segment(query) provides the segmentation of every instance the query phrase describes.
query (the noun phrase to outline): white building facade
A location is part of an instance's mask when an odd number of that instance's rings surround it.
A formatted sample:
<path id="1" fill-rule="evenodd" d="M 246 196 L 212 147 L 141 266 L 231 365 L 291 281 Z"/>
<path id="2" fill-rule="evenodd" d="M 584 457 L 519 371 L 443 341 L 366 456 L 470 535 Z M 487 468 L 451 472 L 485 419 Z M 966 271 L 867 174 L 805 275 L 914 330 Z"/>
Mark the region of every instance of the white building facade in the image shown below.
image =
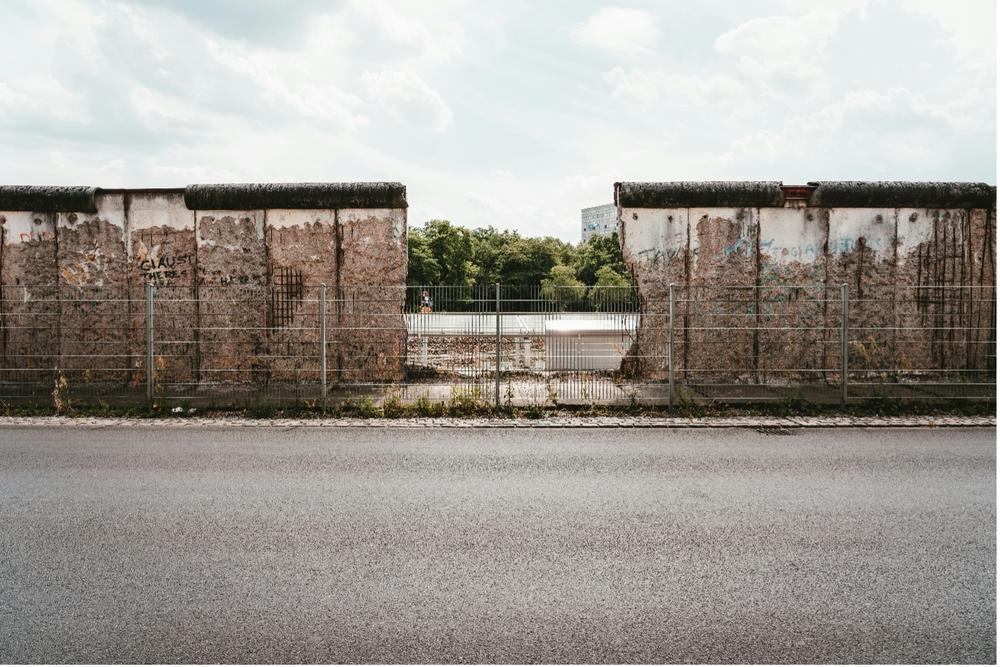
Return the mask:
<path id="1" fill-rule="evenodd" d="M 595 236 L 609 236 L 618 231 L 617 207 L 614 203 L 581 209 L 581 223 L 582 241 L 586 241 Z"/>

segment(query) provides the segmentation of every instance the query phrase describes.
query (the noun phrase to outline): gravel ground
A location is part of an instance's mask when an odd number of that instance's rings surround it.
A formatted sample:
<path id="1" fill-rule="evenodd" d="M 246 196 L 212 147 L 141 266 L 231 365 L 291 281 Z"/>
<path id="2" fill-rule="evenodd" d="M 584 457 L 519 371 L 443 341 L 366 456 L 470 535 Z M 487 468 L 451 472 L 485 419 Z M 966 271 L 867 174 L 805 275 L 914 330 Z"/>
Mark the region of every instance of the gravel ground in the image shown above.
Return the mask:
<path id="1" fill-rule="evenodd" d="M 0 417 L 0 426 L 77 427 L 141 427 L 154 426 L 158 428 L 254 427 L 385 428 L 719 428 L 761 428 L 894 427 L 996 427 L 996 418 L 992 416 L 912 416 L 890 417 L 849 416 L 799 417 L 746 416 L 742 417 L 667 417 L 633 416 L 593 417 L 558 415 L 538 419 L 518 418 L 458 418 L 452 417 L 430 418 L 325 418 L 315 417 L 254 419 L 234 415 L 205 417 L 173 416 L 169 418 L 127 417 L 122 418 L 49 416 Z"/>
<path id="2" fill-rule="evenodd" d="M 996 521 L 995 428 L 526 429 L 232 428 L 224 424 L 164 428 L 158 421 L 61 425 L 51 420 L 44 426 L 0 426 L 0 662 L 685 662 L 996 662 Z"/>

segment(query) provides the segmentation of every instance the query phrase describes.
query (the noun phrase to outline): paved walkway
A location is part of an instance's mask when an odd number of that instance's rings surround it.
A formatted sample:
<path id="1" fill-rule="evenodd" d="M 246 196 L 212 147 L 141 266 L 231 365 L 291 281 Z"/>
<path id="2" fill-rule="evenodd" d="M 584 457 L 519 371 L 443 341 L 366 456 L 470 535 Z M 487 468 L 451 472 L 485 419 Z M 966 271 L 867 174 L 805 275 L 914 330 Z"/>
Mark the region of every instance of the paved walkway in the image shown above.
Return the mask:
<path id="1" fill-rule="evenodd" d="M 647 416 L 583 417 L 559 415 L 538 419 L 516 418 L 357 418 L 290 418 L 254 419 L 235 416 L 200 417 L 138 418 L 63 417 L 59 416 L 35 417 L 0 417 L 0 427 L 19 426 L 50 427 L 57 426 L 102 427 L 155 425 L 159 427 L 195 428 L 204 427 L 273 427 L 284 428 L 307 427 L 434 428 L 715 428 L 768 428 L 773 429 L 823 427 L 996 427 L 996 417 L 938 416 L 871 417 L 848 416 L 788 417 L 749 416 L 739 417 L 657 417 Z"/>

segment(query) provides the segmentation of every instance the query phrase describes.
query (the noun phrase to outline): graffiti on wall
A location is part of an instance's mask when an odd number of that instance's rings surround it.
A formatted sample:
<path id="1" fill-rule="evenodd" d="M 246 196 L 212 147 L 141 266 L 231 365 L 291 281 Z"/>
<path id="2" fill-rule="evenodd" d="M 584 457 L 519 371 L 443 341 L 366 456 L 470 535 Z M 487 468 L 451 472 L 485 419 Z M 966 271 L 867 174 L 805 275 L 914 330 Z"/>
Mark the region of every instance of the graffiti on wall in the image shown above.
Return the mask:
<path id="1" fill-rule="evenodd" d="M 160 286 L 168 284 L 170 280 L 174 280 L 187 275 L 189 267 L 193 264 L 194 258 L 192 253 L 169 254 L 160 243 L 148 246 L 140 239 L 136 262 L 145 282 Z"/>
<path id="2" fill-rule="evenodd" d="M 43 241 L 51 241 L 55 239 L 55 234 L 51 230 L 37 229 L 33 229 L 28 232 L 21 232 L 19 235 L 19 241 L 22 243 L 35 243 Z"/>

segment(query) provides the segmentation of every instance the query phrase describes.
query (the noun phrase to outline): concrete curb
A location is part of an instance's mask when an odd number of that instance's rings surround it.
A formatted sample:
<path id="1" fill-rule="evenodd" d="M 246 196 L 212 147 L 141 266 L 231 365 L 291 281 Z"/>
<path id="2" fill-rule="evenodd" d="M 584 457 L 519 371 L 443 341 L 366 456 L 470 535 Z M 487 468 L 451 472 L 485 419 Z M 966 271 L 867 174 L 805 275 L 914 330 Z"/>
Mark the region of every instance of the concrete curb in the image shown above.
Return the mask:
<path id="1" fill-rule="evenodd" d="M 557 417 L 538 419 L 468 418 L 404 418 L 400 419 L 324 418 L 256 419 L 236 417 L 109 418 L 44 416 L 40 417 L 0 417 L 0 427 L 81 427 L 94 428 L 117 427 L 207 428 L 230 427 L 297 428 L 301 427 L 426 428 L 734 428 L 767 429 L 852 427 L 878 428 L 891 427 L 996 427 L 996 417 L 921 416 L 899 417 L 719 417 L 694 418 L 672 417 Z"/>

